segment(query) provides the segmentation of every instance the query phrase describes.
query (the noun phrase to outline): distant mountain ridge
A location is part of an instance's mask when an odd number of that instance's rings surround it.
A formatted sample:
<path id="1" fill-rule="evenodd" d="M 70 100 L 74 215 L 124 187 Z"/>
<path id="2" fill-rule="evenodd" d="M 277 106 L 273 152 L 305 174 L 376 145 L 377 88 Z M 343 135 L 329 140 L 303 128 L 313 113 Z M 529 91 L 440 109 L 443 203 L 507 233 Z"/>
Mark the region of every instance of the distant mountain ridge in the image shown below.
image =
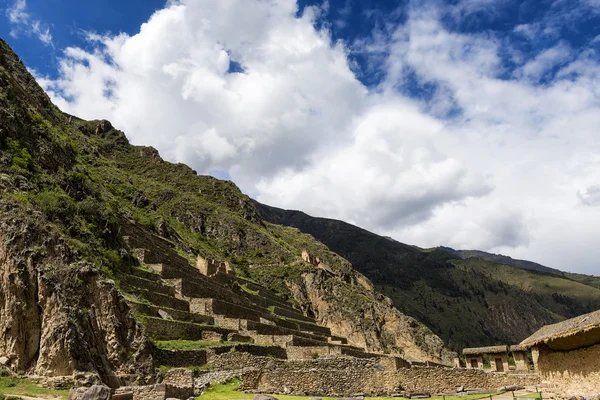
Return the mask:
<path id="1" fill-rule="evenodd" d="M 379 291 L 390 297 L 398 309 L 424 323 L 444 340 L 447 345 L 456 350 L 472 346 L 517 343 L 544 325 L 600 309 L 600 278 L 564 272 L 532 262 L 476 251 L 458 251 L 445 247 L 425 249 L 399 242 L 391 238 L 378 235 L 343 221 L 314 217 L 300 211 L 280 209 L 255 202 L 255 206 L 263 219 L 269 222 L 293 227 L 311 235 L 351 262 L 354 268 L 372 281 Z"/>
<path id="2" fill-rule="evenodd" d="M 478 250 L 455 250 L 449 247 L 440 246 L 440 248 L 458 256 L 463 259 L 474 258 L 479 258 L 500 264 L 508 265 L 514 267 L 522 269 L 559 275 L 563 275 L 563 271 L 545 266 L 535 262 L 518 259 L 514 259 L 508 256 L 486 252 Z"/>

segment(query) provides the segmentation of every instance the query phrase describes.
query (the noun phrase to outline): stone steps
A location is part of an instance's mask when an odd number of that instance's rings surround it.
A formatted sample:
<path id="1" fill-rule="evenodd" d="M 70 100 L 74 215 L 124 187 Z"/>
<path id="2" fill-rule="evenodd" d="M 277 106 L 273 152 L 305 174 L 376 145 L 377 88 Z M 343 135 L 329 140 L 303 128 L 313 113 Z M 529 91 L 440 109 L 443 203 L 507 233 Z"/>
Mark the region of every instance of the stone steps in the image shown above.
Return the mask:
<path id="1" fill-rule="evenodd" d="M 239 333 L 236 330 L 228 329 L 212 325 L 205 325 L 173 320 L 168 320 L 152 317 L 147 316 L 141 319 L 150 336 L 158 340 L 178 340 L 201 341 L 225 341 L 229 340 L 229 336 Z"/>
<path id="2" fill-rule="evenodd" d="M 211 316 L 197 314 L 165 307 L 159 307 L 143 303 L 140 303 L 129 301 L 130 306 L 139 313 L 152 317 L 162 318 L 159 312 L 159 309 L 167 313 L 172 319 L 180 321 L 189 322 L 200 324 L 213 325 L 215 324 L 215 319 Z"/>
<path id="3" fill-rule="evenodd" d="M 121 284 L 121 286 L 125 291 L 141 298 L 155 306 L 160 307 L 164 307 L 182 311 L 189 312 L 190 310 L 190 306 L 188 302 L 174 297 L 152 292 L 148 290 L 125 284 Z"/>
<path id="4" fill-rule="evenodd" d="M 385 357 L 384 355 L 375 353 L 371 353 L 367 352 L 362 349 L 354 348 L 350 346 L 339 346 L 339 347 L 341 351 L 341 355 L 343 355 L 356 358 L 378 358 Z"/>
<path id="5" fill-rule="evenodd" d="M 277 306 L 274 306 L 273 311 L 274 314 L 288 318 L 300 321 L 309 322 L 314 324 L 315 320 L 309 317 L 305 316 L 298 311 L 285 308 Z"/>
<path id="6" fill-rule="evenodd" d="M 231 275 L 219 273 L 212 278 L 230 287 L 237 292 L 242 294 L 256 304 L 262 307 L 267 308 L 271 306 L 277 306 L 302 315 L 300 310 L 297 309 L 283 299 L 272 292 L 265 287 L 247 279 Z M 244 286 L 251 291 L 257 292 L 258 294 L 250 293 L 240 288 Z"/>
<path id="7" fill-rule="evenodd" d="M 138 276 L 127 274 L 121 274 L 120 279 L 121 283 L 126 285 L 144 289 L 157 293 L 173 297 L 175 296 L 175 287 L 165 284 L 160 281 L 150 280 Z"/>
<path id="8" fill-rule="evenodd" d="M 260 318 L 266 314 L 254 308 L 247 307 L 213 298 L 189 298 L 190 310 L 197 313 L 207 315 L 220 315 L 232 318 L 236 318 L 252 320 L 260 322 Z"/>
<path id="9" fill-rule="evenodd" d="M 193 298 L 189 299 L 191 311 L 198 314 L 218 316 L 222 318 L 243 319 L 260 323 L 261 321 L 268 320 L 274 323 L 278 326 L 289 329 L 319 336 L 331 336 L 330 329 L 311 323 L 277 317 L 268 310 L 257 307 L 252 308 L 230 303 L 217 299 L 208 298 L 204 299 L 199 299 Z"/>
<path id="10" fill-rule="evenodd" d="M 193 268 L 179 268 L 171 266 L 167 264 L 153 264 L 149 266 L 163 277 L 173 283 L 177 288 L 177 292 L 182 296 L 186 297 L 215 298 L 238 304 L 249 305 L 250 301 L 245 297 L 235 292 L 228 287 L 214 280 L 203 275 L 197 270 Z"/>
<path id="11" fill-rule="evenodd" d="M 262 335 L 249 332 L 256 344 L 263 345 L 277 345 L 283 347 L 294 346 L 298 347 L 313 346 L 329 346 L 329 344 L 326 340 L 324 341 L 314 340 L 299 336 L 295 335 Z"/>
<path id="12" fill-rule="evenodd" d="M 221 326 L 232 329 L 236 329 L 242 331 L 251 331 L 261 335 L 287 335 L 291 334 L 309 339 L 324 341 L 329 341 L 330 337 L 301 331 L 296 329 L 292 329 L 276 325 L 267 324 L 251 320 L 225 317 L 216 315 L 214 317 L 216 322 Z"/>
<path id="13" fill-rule="evenodd" d="M 174 284 L 178 293 L 185 298 L 189 297 L 194 298 L 212 298 L 252 308 L 260 307 L 267 310 L 270 306 L 275 314 L 292 319 L 305 322 L 314 323 L 314 319 L 304 316 L 300 311 L 293 308 L 288 304 L 278 299 L 276 305 L 259 296 L 242 291 L 244 290 L 235 291 L 211 278 L 206 277 L 193 267 L 185 268 L 181 268 L 173 267 L 167 264 L 151 264 L 149 267 Z M 232 281 L 236 277 L 230 277 L 228 281 Z M 262 291 L 267 291 L 263 287 Z"/>
<path id="14" fill-rule="evenodd" d="M 132 267 L 128 272 L 128 274 L 136 276 L 147 280 L 155 281 L 159 282 L 162 278 L 160 275 L 152 271 L 150 271 L 140 268 L 136 267 Z"/>
<path id="15" fill-rule="evenodd" d="M 329 328 L 322 326 L 318 325 L 313 322 L 308 322 L 289 319 L 285 318 L 279 319 L 285 321 L 298 327 L 298 330 L 305 332 L 311 332 L 322 335 L 327 336 L 331 336 L 331 332 Z"/>
<path id="16" fill-rule="evenodd" d="M 225 301 L 232 303 L 249 307 L 253 306 L 249 300 L 236 294 L 228 288 L 222 287 L 215 287 L 212 285 L 204 282 L 200 282 L 192 277 L 187 277 L 185 278 L 174 278 L 169 280 L 176 288 L 177 295 L 181 296 L 183 298 L 212 298 Z"/>
<path id="17" fill-rule="evenodd" d="M 295 309 L 288 304 L 284 302 L 281 299 L 277 300 L 270 300 L 255 294 L 244 292 L 240 290 L 237 293 L 244 296 L 249 302 L 255 305 L 265 309 L 273 308 L 274 307 L 281 310 L 290 315 L 294 315 L 301 319 L 304 318 L 308 318 L 309 321 L 314 321 L 308 317 L 304 316 L 300 310 Z"/>

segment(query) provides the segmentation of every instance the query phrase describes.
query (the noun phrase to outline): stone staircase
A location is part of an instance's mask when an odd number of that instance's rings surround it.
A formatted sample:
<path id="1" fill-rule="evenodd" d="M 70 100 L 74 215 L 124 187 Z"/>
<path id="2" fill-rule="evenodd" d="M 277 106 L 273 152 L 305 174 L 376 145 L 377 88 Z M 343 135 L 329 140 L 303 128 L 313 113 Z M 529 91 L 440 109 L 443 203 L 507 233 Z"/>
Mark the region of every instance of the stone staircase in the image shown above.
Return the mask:
<path id="1" fill-rule="evenodd" d="M 128 239 L 142 265 L 131 269 L 119 277 L 120 286 L 128 295 L 128 301 L 153 342 L 153 356 L 158 365 L 172 367 L 202 366 L 208 364 L 212 356 L 235 352 L 291 360 L 344 356 L 359 358 L 386 357 L 380 354 L 368 353 L 362 348 L 349 345 L 346 338 L 333 336 L 329 328 L 318 325 L 314 319 L 306 315 L 261 285 L 229 273 L 217 273 L 209 277 L 203 274 L 186 259 L 178 254 L 169 242 L 153 235 L 142 240 L 137 237 Z"/>

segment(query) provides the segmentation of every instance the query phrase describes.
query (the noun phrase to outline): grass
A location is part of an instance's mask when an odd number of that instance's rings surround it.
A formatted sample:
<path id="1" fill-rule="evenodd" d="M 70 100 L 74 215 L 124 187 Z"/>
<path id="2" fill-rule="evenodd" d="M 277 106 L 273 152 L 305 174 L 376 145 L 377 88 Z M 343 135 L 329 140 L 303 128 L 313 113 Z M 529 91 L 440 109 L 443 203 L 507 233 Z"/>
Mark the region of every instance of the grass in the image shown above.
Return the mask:
<path id="1" fill-rule="evenodd" d="M 217 346 L 221 346 L 242 344 L 238 342 L 218 341 L 202 341 L 180 340 L 166 340 L 164 341 L 158 340 L 152 342 L 158 347 L 163 349 L 176 350 L 193 350 L 200 349 Z"/>
<path id="2" fill-rule="evenodd" d="M 234 379 L 225 383 L 212 386 L 205 392 L 196 399 L 199 400 L 252 400 L 255 395 L 240 392 L 238 390 L 240 383 L 239 379 Z M 446 396 L 445 400 L 473 400 L 486 398 L 487 400 L 488 396 L 479 394 L 477 395 L 453 396 Z M 273 395 L 280 400 L 304 400 L 314 396 L 300 396 L 278 395 Z M 367 397 L 366 400 L 401 400 L 404 398 L 398 397 Z M 324 400 L 334 400 L 338 397 L 320 397 Z M 439 400 L 443 399 L 441 395 L 430 399 L 435 400 Z M 534 399 L 539 397 L 530 397 Z"/>
<path id="3" fill-rule="evenodd" d="M 539 399 L 543 399 L 542 394 L 543 393 L 533 393 L 531 394 L 519 396 L 519 398 L 524 398 Z"/>
<path id="4" fill-rule="evenodd" d="M 69 392 L 68 390 L 56 390 L 44 388 L 26 379 L 11 377 L 0 377 L 0 399 L 4 397 L 1 396 L 15 395 L 19 396 L 42 397 L 52 399 L 56 398 L 63 399 L 67 399 Z"/>

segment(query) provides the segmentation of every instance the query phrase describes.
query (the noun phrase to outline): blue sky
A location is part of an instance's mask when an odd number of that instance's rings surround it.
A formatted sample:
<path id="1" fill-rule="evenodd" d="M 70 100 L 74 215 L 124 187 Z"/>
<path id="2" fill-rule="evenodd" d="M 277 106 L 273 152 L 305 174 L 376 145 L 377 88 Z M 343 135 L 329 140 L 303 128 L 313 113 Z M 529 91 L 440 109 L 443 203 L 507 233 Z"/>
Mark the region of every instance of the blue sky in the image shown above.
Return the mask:
<path id="1" fill-rule="evenodd" d="M 515 1 L 511 0 L 395 1 L 371 0 L 245 0 L 99 1 L 87 4 L 70 0 L 0 0 L 0 34 L 18 53 L 56 103 L 66 111 L 87 118 L 106 118 L 125 131 L 132 142 L 157 147 L 165 159 L 187 163 L 201 172 L 234 180 L 246 193 L 268 204 L 303 210 L 311 214 L 342 219 L 399 240 L 426 247 L 438 245 L 487 250 L 538 261 L 557 268 L 598 274 L 600 253 L 594 239 L 600 232 L 600 143 L 597 139 L 600 117 L 600 0 Z"/>

